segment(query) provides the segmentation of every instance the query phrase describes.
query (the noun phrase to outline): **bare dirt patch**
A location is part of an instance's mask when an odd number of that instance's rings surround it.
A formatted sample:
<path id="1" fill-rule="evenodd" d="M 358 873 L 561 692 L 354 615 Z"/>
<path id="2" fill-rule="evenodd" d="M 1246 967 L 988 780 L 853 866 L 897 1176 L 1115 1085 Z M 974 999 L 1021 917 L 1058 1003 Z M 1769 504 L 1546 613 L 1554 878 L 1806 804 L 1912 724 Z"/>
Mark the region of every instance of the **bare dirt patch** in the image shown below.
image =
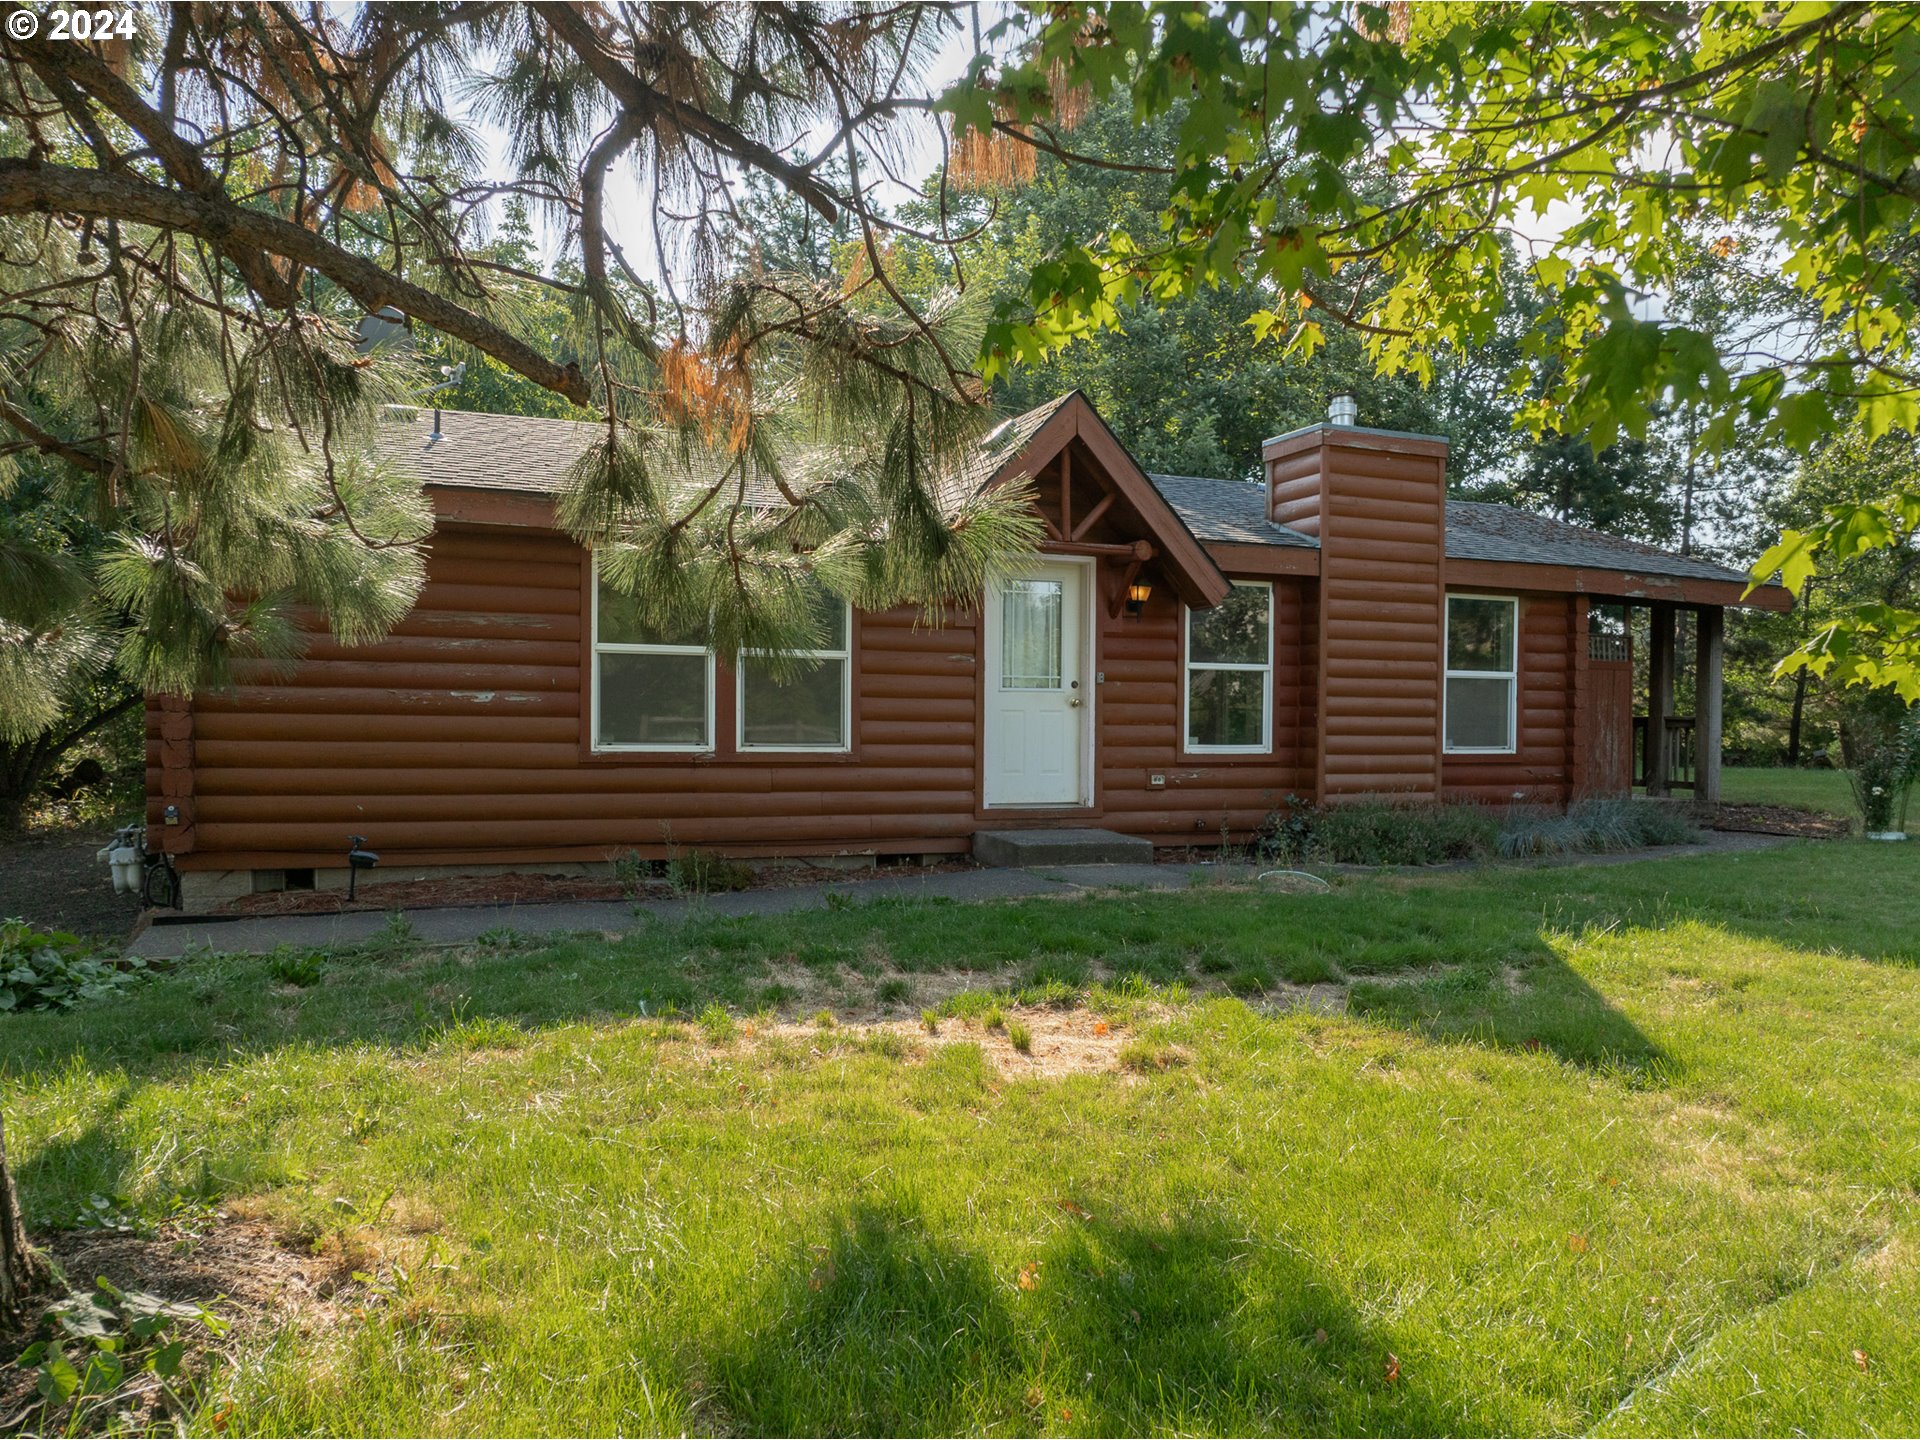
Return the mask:
<path id="1" fill-rule="evenodd" d="M 249 1220 L 229 1220 L 196 1231 L 169 1227 L 149 1236 L 99 1231 L 61 1231 L 39 1242 L 76 1288 L 85 1288 L 101 1275 L 123 1289 L 144 1291 L 166 1299 L 199 1304 L 240 1325 L 261 1320 L 277 1321 L 327 1304 L 352 1281 L 339 1259 L 304 1254 L 282 1242 L 267 1224 Z"/>
<path id="2" fill-rule="evenodd" d="M 749 1042 L 773 1040 L 798 1045 L 823 1056 L 848 1043 L 863 1043 L 883 1034 L 896 1037 L 910 1050 L 926 1051 L 953 1044 L 974 1044 L 1005 1079 L 1051 1079 L 1076 1074 L 1108 1073 L 1122 1069 L 1121 1055 L 1129 1029 L 1085 1008 L 1061 1009 L 1009 1006 L 1003 1011 L 1004 1023 L 993 1029 L 978 1021 L 943 1018 L 932 1031 L 917 1021 L 899 1019 L 836 1023 L 829 1028 L 793 1021 L 754 1026 L 746 1035 Z M 1016 1025 L 1024 1026 L 1031 1039 L 1025 1052 L 1015 1048 L 1008 1032 Z"/>
<path id="3" fill-rule="evenodd" d="M 50 1288 L 43 1300 L 50 1305 L 73 1291 L 90 1291 L 102 1277 L 124 1292 L 141 1292 L 202 1307 L 228 1322 L 238 1333 L 294 1321 L 311 1330 L 336 1322 L 356 1285 L 342 1257 L 318 1257 L 289 1248 L 265 1223 L 235 1219 L 198 1229 L 169 1227 L 152 1236 L 94 1230 L 57 1232 L 36 1241 L 66 1283 Z M 178 1423 L 158 1382 L 146 1377 L 134 1380 L 96 1420 L 113 1420 L 137 1433 L 158 1433 Z M 16 1433 L 38 1424 L 41 1411 L 35 1372 L 10 1364 L 0 1366 L 0 1433 Z M 189 1325 L 177 1332 L 189 1345 L 183 1373 L 202 1378 L 211 1371 L 219 1342 L 211 1332 Z M 44 1320 L 6 1352 L 15 1355 L 44 1324 Z"/>

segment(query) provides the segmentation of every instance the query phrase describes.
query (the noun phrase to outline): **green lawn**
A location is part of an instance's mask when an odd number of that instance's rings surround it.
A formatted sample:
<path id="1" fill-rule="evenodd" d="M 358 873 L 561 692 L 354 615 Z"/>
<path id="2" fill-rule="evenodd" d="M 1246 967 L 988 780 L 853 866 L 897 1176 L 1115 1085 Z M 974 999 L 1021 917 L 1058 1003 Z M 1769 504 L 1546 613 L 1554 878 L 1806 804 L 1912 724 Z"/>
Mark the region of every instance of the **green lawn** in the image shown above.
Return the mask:
<path id="1" fill-rule="evenodd" d="M 1328 896 L 1209 891 L 977 906 L 876 904 L 779 919 L 657 922 L 626 939 L 429 952 L 398 938 L 306 973 L 289 959 L 202 958 L 129 997 L 79 1013 L 0 1020 L 9 1138 L 32 1225 L 69 1224 L 99 1197 L 139 1224 L 215 1228 L 207 1207 L 257 1218 L 370 1276 L 322 1323 L 296 1317 L 233 1338 L 193 1425 L 232 1433 L 981 1432 L 1910 1432 L 1920 1413 L 1920 887 L 1909 848 L 1832 842 L 1746 855 L 1592 867 L 1343 879 Z M 990 1003 L 1033 1025 L 1041 1064 L 1081 1036 L 1090 1069 L 1032 1079 L 983 1016 Z M 942 1008 L 937 1035 L 851 1025 L 887 997 L 902 1016 Z M 1350 1001 L 1342 1014 L 1281 1005 L 1286 998 Z"/>
<path id="2" fill-rule="evenodd" d="M 1851 817 L 1856 814 L 1856 806 L 1844 772 L 1831 769 L 1806 769 L 1775 767 L 1727 767 L 1722 770 L 1722 799 L 1728 803 L 1777 804 Z"/>

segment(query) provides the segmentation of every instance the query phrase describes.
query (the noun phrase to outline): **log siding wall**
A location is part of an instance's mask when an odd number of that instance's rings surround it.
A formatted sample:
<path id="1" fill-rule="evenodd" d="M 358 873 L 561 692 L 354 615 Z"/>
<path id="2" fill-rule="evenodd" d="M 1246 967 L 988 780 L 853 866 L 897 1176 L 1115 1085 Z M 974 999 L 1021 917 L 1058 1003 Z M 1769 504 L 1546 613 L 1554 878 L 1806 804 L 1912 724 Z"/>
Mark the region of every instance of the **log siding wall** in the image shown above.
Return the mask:
<path id="1" fill-rule="evenodd" d="M 282 671 L 242 666 L 234 690 L 148 706 L 149 823 L 187 870 L 339 867 L 351 834 L 365 835 L 388 867 L 601 861 L 631 848 L 656 859 L 675 846 L 700 846 L 738 855 L 967 852 L 976 829 L 1077 819 L 1180 844 L 1216 840 L 1223 824 L 1243 835 L 1287 794 L 1311 783 L 1299 766 L 1303 597 L 1298 581 L 1277 581 L 1273 754 L 1195 759 L 1180 755 L 1181 605 L 1161 583 L 1142 617 L 1110 616 L 1103 601 L 1119 570 L 1105 563 L 1091 599 L 1097 611 L 1097 793 L 1094 807 L 1040 815 L 979 808 L 978 621 L 966 614 L 929 627 L 911 609 L 854 615 L 852 748 L 848 753 L 740 753 L 736 746 L 736 688 L 730 666 L 717 665 L 713 752 L 593 753 L 589 742 L 587 554 L 552 531 L 450 523 L 436 530 L 420 602 L 383 643 L 351 650 L 318 633 L 300 664 Z M 187 801 L 188 828 L 162 827 L 163 805 Z"/>
<path id="2" fill-rule="evenodd" d="M 1516 748 L 1512 754 L 1443 754 L 1441 775 L 1444 798 L 1492 804 L 1563 804 L 1577 792 L 1575 769 L 1584 758 L 1578 748 L 1579 688 L 1585 653 L 1585 597 L 1524 593 L 1517 595 L 1519 632 L 1516 638 Z"/>

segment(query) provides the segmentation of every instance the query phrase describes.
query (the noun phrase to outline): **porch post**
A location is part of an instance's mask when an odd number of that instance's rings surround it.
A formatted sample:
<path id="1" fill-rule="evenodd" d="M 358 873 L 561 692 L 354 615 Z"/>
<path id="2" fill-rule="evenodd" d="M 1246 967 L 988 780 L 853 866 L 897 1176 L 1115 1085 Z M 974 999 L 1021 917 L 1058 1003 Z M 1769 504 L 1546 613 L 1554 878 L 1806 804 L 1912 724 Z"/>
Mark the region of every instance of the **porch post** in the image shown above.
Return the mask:
<path id="1" fill-rule="evenodd" d="M 1724 610 L 1716 606 L 1697 610 L 1697 690 L 1695 746 L 1695 806 L 1711 810 L 1719 804 L 1723 713 L 1723 662 Z"/>
<path id="2" fill-rule="evenodd" d="M 1646 794 L 1661 798 L 1668 794 L 1669 748 L 1666 721 L 1673 708 L 1674 678 L 1675 606 L 1657 601 L 1650 606 L 1649 695 L 1646 749 Z"/>

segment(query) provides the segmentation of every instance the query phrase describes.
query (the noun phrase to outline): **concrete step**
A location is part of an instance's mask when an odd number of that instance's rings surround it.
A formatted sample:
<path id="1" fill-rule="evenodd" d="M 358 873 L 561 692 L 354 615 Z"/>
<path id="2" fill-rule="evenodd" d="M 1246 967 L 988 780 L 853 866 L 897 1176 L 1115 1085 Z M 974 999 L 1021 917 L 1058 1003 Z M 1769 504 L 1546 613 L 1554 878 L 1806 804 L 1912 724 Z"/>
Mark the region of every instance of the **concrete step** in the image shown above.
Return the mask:
<path id="1" fill-rule="evenodd" d="M 1128 863 L 1152 863 L 1153 851 L 1151 841 L 1107 830 L 1088 828 L 1044 828 L 976 832 L 973 838 L 974 857 L 982 864 L 999 867 L 1016 867 Z"/>

